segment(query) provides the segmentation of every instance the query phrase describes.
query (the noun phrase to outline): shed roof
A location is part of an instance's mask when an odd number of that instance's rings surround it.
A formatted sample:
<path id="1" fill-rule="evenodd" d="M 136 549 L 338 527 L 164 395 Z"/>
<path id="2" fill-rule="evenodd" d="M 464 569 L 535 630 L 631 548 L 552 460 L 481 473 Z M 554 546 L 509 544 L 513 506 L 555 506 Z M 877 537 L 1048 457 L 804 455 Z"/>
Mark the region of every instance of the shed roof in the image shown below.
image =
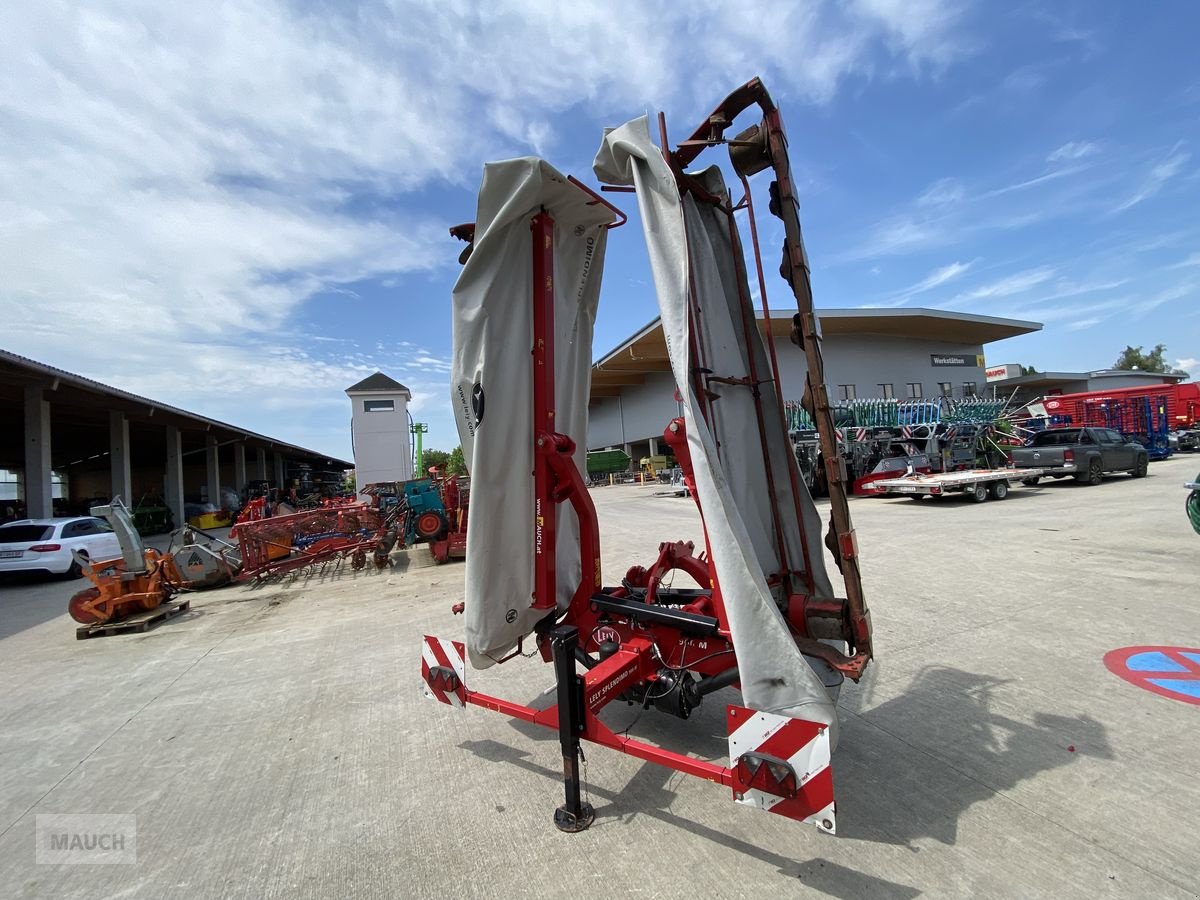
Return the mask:
<path id="1" fill-rule="evenodd" d="M 376 372 L 345 390 L 347 394 L 375 392 L 402 393 L 411 398 L 411 392 L 407 387 L 382 372 Z"/>
<path id="2" fill-rule="evenodd" d="M 211 435 L 221 442 L 244 441 L 248 446 L 281 451 L 297 461 L 333 469 L 353 467 L 353 463 L 110 386 L 83 376 L 0 349 L 0 468 L 22 465 L 24 457 L 23 389 L 27 385 L 43 386 L 52 407 L 54 419 L 56 465 L 73 460 L 81 453 L 93 453 L 98 441 L 108 448 L 109 411 L 123 412 L 135 433 L 135 444 L 161 440 L 162 425 L 175 425 L 185 432 L 185 441 Z M 160 432 L 158 438 L 152 438 L 149 431 Z"/>
<path id="3" fill-rule="evenodd" d="M 874 308 L 846 309 L 817 309 L 818 322 L 823 335 L 879 335 L 903 338 L 924 338 L 968 345 L 983 344 L 1041 330 L 1042 324 L 1035 322 L 974 314 L 922 308 Z M 591 398 L 616 395 L 625 386 L 641 384 L 649 373 L 669 370 L 669 362 L 660 318 L 656 318 L 593 364 Z M 762 309 L 756 312 L 760 331 L 765 335 L 769 331 L 775 337 L 788 337 L 792 328 L 791 315 L 781 312 L 772 313 L 769 324 Z"/>

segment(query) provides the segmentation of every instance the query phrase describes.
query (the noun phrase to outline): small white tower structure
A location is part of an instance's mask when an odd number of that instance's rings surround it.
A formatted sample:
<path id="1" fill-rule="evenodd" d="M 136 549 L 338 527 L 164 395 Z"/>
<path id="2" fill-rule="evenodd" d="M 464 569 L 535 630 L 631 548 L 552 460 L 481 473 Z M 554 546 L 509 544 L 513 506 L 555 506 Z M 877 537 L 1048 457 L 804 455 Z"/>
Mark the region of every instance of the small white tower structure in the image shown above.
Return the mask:
<path id="1" fill-rule="evenodd" d="M 352 403 L 351 421 L 356 483 L 359 494 L 369 484 L 380 482 L 400 482 L 412 479 L 412 455 L 407 407 L 412 395 L 408 388 L 381 372 L 377 372 L 345 390 Z"/>

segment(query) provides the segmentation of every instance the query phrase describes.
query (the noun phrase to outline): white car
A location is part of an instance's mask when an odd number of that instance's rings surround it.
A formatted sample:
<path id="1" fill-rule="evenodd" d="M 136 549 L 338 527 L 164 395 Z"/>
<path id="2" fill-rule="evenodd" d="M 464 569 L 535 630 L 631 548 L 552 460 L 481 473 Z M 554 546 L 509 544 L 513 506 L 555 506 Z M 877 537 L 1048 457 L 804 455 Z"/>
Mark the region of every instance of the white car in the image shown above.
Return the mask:
<path id="1" fill-rule="evenodd" d="M 78 578 L 82 573 L 72 557 L 72 550 L 79 550 L 94 560 L 114 559 L 122 555 L 119 542 L 108 523 L 102 519 L 91 517 L 73 517 L 17 520 L 0 526 L 0 573 L 19 572 L 43 572 L 53 574 L 68 574 Z"/>

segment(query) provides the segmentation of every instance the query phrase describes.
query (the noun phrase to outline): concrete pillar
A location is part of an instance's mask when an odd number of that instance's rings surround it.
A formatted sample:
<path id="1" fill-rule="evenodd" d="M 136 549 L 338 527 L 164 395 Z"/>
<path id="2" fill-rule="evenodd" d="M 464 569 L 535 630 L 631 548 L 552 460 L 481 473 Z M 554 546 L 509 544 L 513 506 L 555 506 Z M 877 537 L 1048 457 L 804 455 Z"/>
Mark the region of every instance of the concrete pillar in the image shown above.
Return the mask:
<path id="1" fill-rule="evenodd" d="M 652 457 L 658 455 L 658 442 L 657 438 L 651 437 L 649 440 L 649 455 Z"/>
<path id="2" fill-rule="evenodd" d="M 630 458 L 630 469 L 633 471 L 637 471 L 639 464 L 638 459 L 634 458 L 632 446 L 630 443 L 624 443 L 623 448 L 624 453 Z"/>
<path id="3" fill-rule="evenodd" d="M 234 487 L 240 494 L 244 489 L 247 482 L 246 451 L 244 442 L 238 442 L 233 445 L 234 453 Z"/>
<path id="4" fill-rule="evenodd" d="M 171 512 L 174 528 L 180 528 L 185 524 L 182 443 L 180 429 L 175 426 L 166 426 L 166 444 L 167 448 L 165 470 L 164 501 Z"/>
<path id="5" fill-rule="evenodd" d="M 53 516 L 51 457 L 51 430 L 50 403 L 44 399 L 42 386 L 28 384 L 24 390 L 25 461 L 24 470 L 24 498 L 26 506 L 26 515 L 31 518 L 44 518 Z"/>
<path id="6" fill-rule="evenodd" d="M 219 453 L 218 440 L 209 434 L 206 438 L 206 481 L 208 502 L 220 507 L 220 484 Z"/>
<path id="7" fill-rule="evenodd" d="M 132 496 L 133 489 L 132 485 L 129 437 L 129 424 L 124 412 L 112 410 L 109 417 L 110 425 L 110 443 L 111 497 L 120 496 L 129 508 L 133 508 L 138 499 Z"/>
<path id="8" fill-rule="evenodd" d="M 275 485 L 281 489 L 286 487 L 285 480 L 285 470 L 283 458 L 278 452 L 273 452 L 274 466 L 274 471 Z"/>
<path id="9" fill-rule="evenodd" d="M 259 447 L 257 450 L 257 455 L 256 478 L 259 480 L 267 480 L 267 458 L 265 448 Z"/>

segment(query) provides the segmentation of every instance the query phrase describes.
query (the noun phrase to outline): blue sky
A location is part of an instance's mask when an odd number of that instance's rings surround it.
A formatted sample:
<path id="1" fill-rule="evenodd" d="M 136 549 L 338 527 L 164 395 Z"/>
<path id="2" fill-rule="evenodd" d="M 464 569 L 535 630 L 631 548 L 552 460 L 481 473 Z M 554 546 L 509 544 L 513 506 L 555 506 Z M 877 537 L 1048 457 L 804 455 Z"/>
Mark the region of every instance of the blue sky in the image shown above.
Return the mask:
<path id="1" fill-rule="evenodd" d="M 783 109 L 802 193 L 802 214 L 818 306 L 924 306 L 1040 320 L 1045 331 L 992 346 L 988 359 L 1066 371 L 1108 366 L 1126 344 L 1166 343 L 1170 360 L 1200 376 L 1200 59 L 1195 50 L 1200 8 L 1187 2 L 1010 4 L 923 0 L 787 3 L 575 4 L 568 8 L 540 1 L 326 4 L 236 0 L 218 6 L 130 2 L 9 4 L 0 13 L 0 346 L 137 392 L 334 454 L 349 455 L 347 386 L 379 368 L 413 388 L 415 417 L 430 424 L 429 445 L 446 448 L 457 442 L 446 397 L 451 346 L 449 298 L 460 248 L 445 228 L 473 218 L 475 189 L 485 160 L 535 153 L 587 181 L 603 127 L 663 109 L 676 140 L 733 87 L 760 74 Z M 609 349 L 656 314 L 637 218 L 611 238 L 596 336 L 596 353 Z M 770 226 L 762 237 L 772 269 L 779 233 Z"/>

